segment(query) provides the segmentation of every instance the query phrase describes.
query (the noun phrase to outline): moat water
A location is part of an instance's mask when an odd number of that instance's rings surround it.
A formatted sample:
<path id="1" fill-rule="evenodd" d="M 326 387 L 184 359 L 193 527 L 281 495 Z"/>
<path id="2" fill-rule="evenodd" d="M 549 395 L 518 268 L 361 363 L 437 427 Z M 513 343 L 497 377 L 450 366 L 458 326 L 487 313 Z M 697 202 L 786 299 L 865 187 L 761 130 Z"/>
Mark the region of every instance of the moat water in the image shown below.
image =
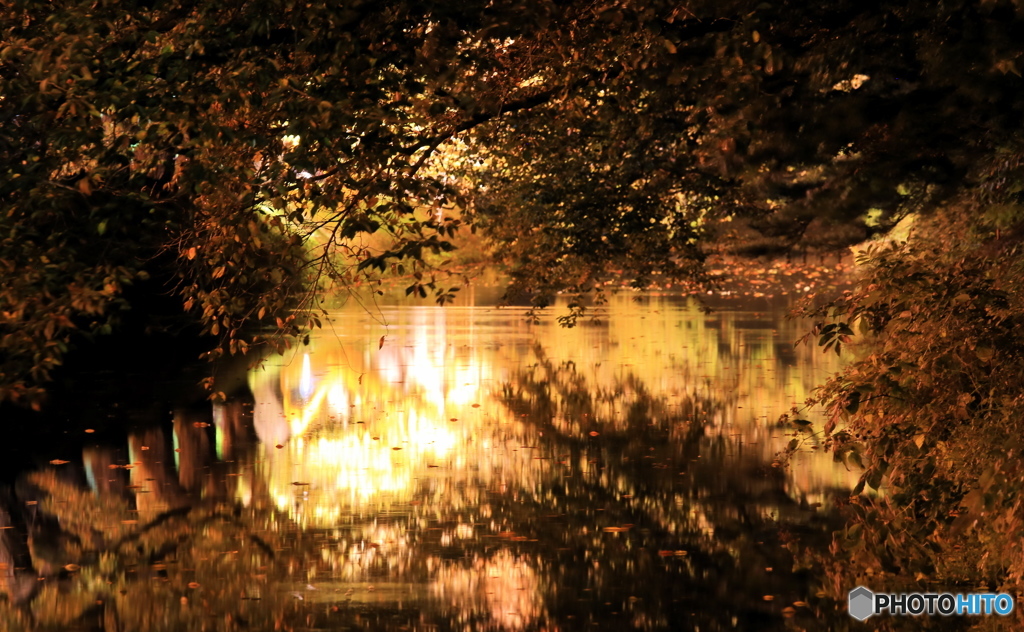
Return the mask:
<path id="1" fill-rule="evenodd" d="M 559 328 L 552 313 L 530 323 L 523 310 L 465 303 L 446 307 L 352 303 L 336 309 L 307 344 L 266 359 L 224 403 L 168 402 L 128 413 L 116 399 L 108 404 L 118 423 L 88 428 L 96 410 L 69 419 L 54 441 L 4 447 L 11 462 L 0 498 L 0 586 L 9 596 L 0 606 L 0 630 L 29 630 L 702 630 L 828 629 L 830 620 L 849 619 L 841 609 L 819 603 L 813 578 L 794 567 L 787 543 L 827 539 L 833 494 L 850 488 L 859 473 L 849 472 L 820 449 L 819 436 L 778 420 L 840 366 L 834 355 L 792 345 L 808 324 L 788 319 L 785 298 L 734 302 L 707 314 L 688 297 L 620 295 L 575 328 Z M 800 447 L 788 467 L 779 467 L 777 454 L 795 439 Z"/>

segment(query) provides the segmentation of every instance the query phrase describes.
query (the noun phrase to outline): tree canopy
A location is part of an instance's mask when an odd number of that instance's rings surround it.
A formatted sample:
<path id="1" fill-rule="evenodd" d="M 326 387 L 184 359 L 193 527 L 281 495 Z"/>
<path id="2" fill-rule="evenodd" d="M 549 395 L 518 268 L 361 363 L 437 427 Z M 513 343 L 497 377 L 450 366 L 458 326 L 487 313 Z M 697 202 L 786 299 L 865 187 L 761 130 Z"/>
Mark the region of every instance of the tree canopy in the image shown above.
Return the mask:
<path id="1" fill-rule="evenodd" d="M 74 342 L 115 329 L 144 296 L 167 296 L 220 341 L 216 353 L 238 353 L 260 343 L 279 346 L 317 322 L 318 290 L 376 272 L 414 274 L 409 291 L 451 296 L 424 268 L 424 254 L 449 251 L 454 233 L 466 223 L 485 231 L 512 272 L 513 292 L 592 291 L 612 273 L 643 287 L 655 275 L 702 280 L 702 262 L 709 252 L 768 253 L 799 247 L 843 247 L 970 191 L 1004 194 L 1014 188 L 1020 153 L 1022 21 L 1013 2 L 887 3 L 846 1 L 811 7 L 805 3 L 745 1 L 556 3 L 545 0 L 491 2 L 303 3 L 292 0 L 252 0 L 225 6 L 204 0 L 14 2 L 0 11 L 0 399 L 39 401 L 41 386 Z"/>

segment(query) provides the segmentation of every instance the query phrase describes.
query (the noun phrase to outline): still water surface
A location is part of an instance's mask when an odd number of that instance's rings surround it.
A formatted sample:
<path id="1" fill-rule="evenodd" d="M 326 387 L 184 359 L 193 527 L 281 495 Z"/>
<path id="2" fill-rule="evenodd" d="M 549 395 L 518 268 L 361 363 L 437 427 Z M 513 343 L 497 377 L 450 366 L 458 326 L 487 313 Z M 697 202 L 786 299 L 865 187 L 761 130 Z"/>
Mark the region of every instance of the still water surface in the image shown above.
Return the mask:
<path id="1" fill-rule="evenodd" d="M 78 447 L 40 450 L 39 464 L 12 479 L 0 515 L 0 577 L 10 598 L 0 609 L 4 629 L 158 630 L 758 630 L 829 627 L 827 619 L 847 615 L 815 607 L 814 584 L 794 569 L 785 542 L 823 535 L 833 492 L 849 488 L 856 477 L 818 450 L 813 436 L 776 421 L 838 367 L 835 356 L 792 344 L 807 325 L 785 319 L 785 305 L 727 306 L 709 315 L 682 297 L 614 297 L 597 322 L 565 330 L 550 320 L 530 324 L 520 309 L 473 306 L 347 307 L 336 311 L 309 343 L 250 372 L 247 389 L 224 404 L 179 406 L 118 436 L 84 433 Z M 795 436 L 803 447 L 789 469 L 773 467 L 775 455 Z"/>

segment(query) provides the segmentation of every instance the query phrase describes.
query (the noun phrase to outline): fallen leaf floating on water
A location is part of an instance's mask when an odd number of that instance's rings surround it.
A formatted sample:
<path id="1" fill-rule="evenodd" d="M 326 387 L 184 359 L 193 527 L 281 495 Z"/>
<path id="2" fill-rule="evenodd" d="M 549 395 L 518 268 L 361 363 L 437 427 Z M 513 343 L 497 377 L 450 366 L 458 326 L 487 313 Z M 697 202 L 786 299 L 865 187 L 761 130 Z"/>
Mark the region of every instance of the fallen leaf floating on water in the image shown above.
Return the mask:
<path id="1" fill-rule="evenodd" d="M 193 426 L 197 428 L 205 428 L 210 426 L 210 424 L 206 422 L 195 422 L 194 421 Z"/>
<path id="2" fill-rule="evenodd" d="M 311 485 L 307 482 L 293 482 L 292 485 L 297 486 L 308 486 Z"/>
<path id="3" fill-rule="evenodd" d="M 605 532 L 612 533 L 617 533 L 629 531 L 633 525 L 626 525 L 622 526 L 606 527 L 602 530 Z"/>
<path id="4" fill-rule="evenodd" d="M 284 448 L 284 445 L 280 444 L 278 444 L 275 446 L 277 449 L 281 449 Z"/>
<path id="5" fill-rule="evenodd" d="M 80 570 L 80 566 L 76 564 L 72 563 L 70 563 L 66 565 L 65 564 L 64 569 L 70 572 L 76 572 L 76 571 Z"/>
<path id="6" fill-rule="evenodd" d="M 50 464 L 57 465 L 61 465 L 69 463 L 69 461 L 59 459 L 55 459 L 50 461 Z"/>
<path id="7" fill-rule="evenodd" d="M 86 433 L 95 433 L 95 430 L 90 428 L 83 431 Z"/>
<path id="8" fill-rule="evenodd" d="M 774 600 L 774 595 L 764 595 L 763 598 L 766 601 L 770 601 Z"/>
<path id="9" fill-rule="evenodd" d="M 596 431 L 592 431 L 588 434 L 592 437 L 596 437 L 600 435 L 600 433 Z"/>
<path id="10" fill-rule="evenodd" d="M 187 584 L 188 588 L 195 589 L 200 587 L 201 585 L 197 582 L 190 582 Z"/>

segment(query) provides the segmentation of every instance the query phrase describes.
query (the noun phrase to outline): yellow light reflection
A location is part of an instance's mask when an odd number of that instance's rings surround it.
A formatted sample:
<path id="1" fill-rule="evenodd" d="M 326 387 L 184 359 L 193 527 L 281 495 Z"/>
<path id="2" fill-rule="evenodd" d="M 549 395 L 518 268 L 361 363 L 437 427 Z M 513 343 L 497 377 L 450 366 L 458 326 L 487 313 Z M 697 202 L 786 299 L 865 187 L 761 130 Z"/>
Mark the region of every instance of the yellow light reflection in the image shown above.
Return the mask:
<path id="1" fill-rule="evenodd" d="M 539 563 L 530 557 L 514 555 L 505 549 L 489 557 L 477 557 L 469 564 L 441 564 L 435 581 L 431 586 L 433 595 L 441 602 L 457 607 L 467 622 L 477 620 L 484 615 L 500 629 L 513 630 L 532 628 L 546 617 L 546 610 L 543 599 L 541 576 L 536 567 Z"/>
<path id="2" fill-rule="evenodd" d="M 262 475 L 277 506 L 305 525 L 333 526 L 350 511 L 437 501 L 454 510 L 486 506 L 486 495 L 544 490 L 596 469 L 584 458 L 572 461 L 538 451 L 543 431 L 537 420 L 521 418 L 507 404 L 506 386 L 528 373 L 541 385 L 569 377 L 590 389 L 594 403 L 587 414 L 573 414 L 573 393 L 551 389 L 552 430 L 570 438 L 634 432 L 638 424 L 667 424 L 668 441 L 682 443 L 694 425 L 702 426 L 702 436 L 728 438 L 734 459 L 749 454 L 766 463 L 789 440 L 788 429 L 777 427 L 776 416 L 804 400 L 837 363 L 834 357 L 791 346 L 802 325 L 770 320 L 760 313 L 722 312 L 711 315 L 655 297 L 640 305 L 624 297 L 612 299 L 602 325 L 562 329 L 553 324 L 530 325 L 517 312 L 467 307 L 409 307 L 385 311 L 386 326 L 359 309 L 333 313 L 327 330 L 314 337 L 302 353 L 251 374 L 256 429 L 263 445 Z M 848 483 L 857 473 L 847 472 L 826 457 L 809 460 L 788 474 L 788 487 L 794 499 Z M 601 472 L 600 483 L 625 495 L 635 494 L 634 482 L 610 480 Z M 629 412 L 634 407 L 657 400 L 658 411 Z M 701 410 L 698 401 L 716 402 L 713 410 Z"/>

